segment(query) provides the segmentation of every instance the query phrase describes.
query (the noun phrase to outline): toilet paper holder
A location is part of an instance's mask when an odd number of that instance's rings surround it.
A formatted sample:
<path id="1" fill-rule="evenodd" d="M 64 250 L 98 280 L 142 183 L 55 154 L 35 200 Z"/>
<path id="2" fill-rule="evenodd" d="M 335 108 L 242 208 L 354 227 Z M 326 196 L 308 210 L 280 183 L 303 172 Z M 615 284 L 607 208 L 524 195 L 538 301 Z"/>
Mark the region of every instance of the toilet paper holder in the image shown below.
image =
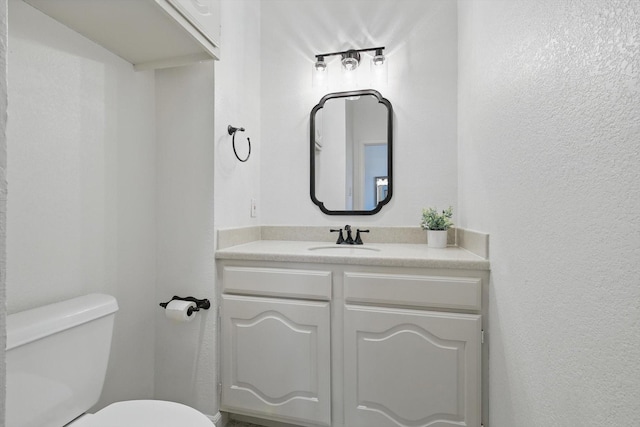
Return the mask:
<path id="1" fill-rule="evenodd" d="M 166 309 L 167 306 L 171 301 L 178 300 L 193 302 L 196 304 L 196 307 L 190 307 L 187 313 L 190 317 L 194 311 L 198 311 L 202 309 L 206 310 L 211 307 L 210 301 L 207 299 L 198 299 L 190 296 L 186 297 L 173 296 L 170 301 L 163 303 L 159 303 L 160 306 Z"/>

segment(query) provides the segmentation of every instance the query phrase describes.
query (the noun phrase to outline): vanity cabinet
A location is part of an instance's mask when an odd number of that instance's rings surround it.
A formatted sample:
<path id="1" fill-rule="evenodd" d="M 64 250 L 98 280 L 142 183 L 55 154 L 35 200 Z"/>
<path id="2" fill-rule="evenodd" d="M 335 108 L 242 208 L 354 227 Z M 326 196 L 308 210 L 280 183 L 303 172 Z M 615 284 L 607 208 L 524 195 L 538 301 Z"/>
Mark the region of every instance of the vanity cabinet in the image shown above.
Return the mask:
<path id="1" fill-rule="evenodd" d="M 352 265 L 222 260 L 220 264 L 222 287 L 222 388 L 221 409 L 232 413 L 308 426 L 358 427 L 439 426 L 481 427 L 488 405 L 486 398 L 486 363 L 489 352 L 481 345 L 485 327 L 486 285 L 489 272 L 459 269 L 386 267 Z"/>
<path id="2" fill-rule="evenodd" d="M 124 1 L 102 0 L 23 0 L 44 13 L 131 63 L 136 70 L 152 69 L 184 65 L 210 59 L 220 59 L 220 0 L 130 0 Z"/>

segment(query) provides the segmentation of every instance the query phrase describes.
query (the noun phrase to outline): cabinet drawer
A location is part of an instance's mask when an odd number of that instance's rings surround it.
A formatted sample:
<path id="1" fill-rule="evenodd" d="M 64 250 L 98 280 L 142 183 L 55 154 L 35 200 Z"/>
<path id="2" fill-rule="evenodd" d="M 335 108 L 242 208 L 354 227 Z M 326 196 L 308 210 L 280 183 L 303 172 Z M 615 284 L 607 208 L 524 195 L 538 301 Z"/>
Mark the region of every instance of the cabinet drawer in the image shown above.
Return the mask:
<path id="1" fill-rule="evenodd" d="M 320 300 L 331 300 L 331 280 L 332 276 L 330 271 L 320 271 L 264 268 L 238 267 L 227 266 L 223 267 L 223 292 L 228 293 L 282 297 L 289 297 Z"/>
<path id="2" fill-rule="evenodd" d="M 380 274 L 344 272 L 345 300 L 351 302 L 358 302 L 402 305 L 420 307 L 450 308 L 476 311 L 481 309 L 481 278 L 435 276 L 405 275 L 397 274 Z"/>

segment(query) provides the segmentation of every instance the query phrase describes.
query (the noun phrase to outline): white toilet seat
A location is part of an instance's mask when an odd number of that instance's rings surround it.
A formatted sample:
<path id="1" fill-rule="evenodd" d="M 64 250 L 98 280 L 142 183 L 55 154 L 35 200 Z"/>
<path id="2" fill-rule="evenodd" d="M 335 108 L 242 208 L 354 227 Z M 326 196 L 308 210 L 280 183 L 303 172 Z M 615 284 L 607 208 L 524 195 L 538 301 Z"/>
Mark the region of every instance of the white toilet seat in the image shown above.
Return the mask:
<path id="1" fill-rule="evenodd" d="M 174 427 L 178 426 L 201 427 L 214 427 L 213 423 L 200 412 L 188 406 L 173 402 L 153 400 L 134 400 L 114 403 L 93 414 L 88 414 L 71 423 L 67 427 Z"/>

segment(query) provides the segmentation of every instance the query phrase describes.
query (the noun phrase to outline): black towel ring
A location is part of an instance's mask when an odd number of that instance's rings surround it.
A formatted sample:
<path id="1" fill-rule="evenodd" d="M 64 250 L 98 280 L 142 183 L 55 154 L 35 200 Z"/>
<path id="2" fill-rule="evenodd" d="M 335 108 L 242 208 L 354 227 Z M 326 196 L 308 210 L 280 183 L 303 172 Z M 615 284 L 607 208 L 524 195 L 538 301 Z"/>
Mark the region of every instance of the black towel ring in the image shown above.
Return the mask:
<path id="1" fill-rule="evenodd" d="M 248 153 L 246 157 L 247 158 L 241 159 L 239 156 L 236 150 L 235 141 L 235 135 L 237 131 L 245 132 L 244 131 L 246 130 L 242 127 L 237 128 L 230 125 L 228 125 L 228 131 L 229 135 L 232 135 L 232 140 L 233 150 L 235 155 L 238 160 L 242 162 L 246 162 L 249 158 L 251 153 L 251 142 L 249 138 L 247 138 L 248 144 Z"/>

